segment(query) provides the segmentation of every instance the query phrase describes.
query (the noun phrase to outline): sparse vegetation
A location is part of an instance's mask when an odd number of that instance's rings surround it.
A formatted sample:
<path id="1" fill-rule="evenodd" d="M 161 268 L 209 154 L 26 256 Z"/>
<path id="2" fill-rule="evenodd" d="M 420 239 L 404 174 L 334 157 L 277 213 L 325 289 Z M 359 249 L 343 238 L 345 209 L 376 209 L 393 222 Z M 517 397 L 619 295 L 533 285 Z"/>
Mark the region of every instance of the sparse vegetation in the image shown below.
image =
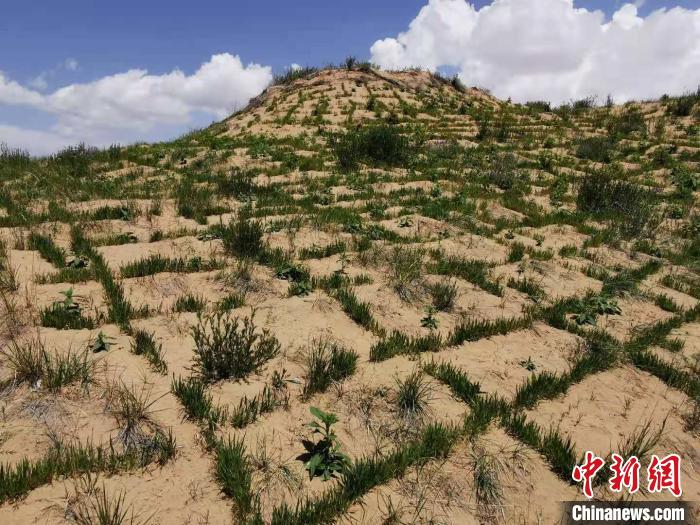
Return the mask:
<path id="1" fill-rule="evenodd" d="M 625 453 L 645 457 L 658 448 L 666 427 L 657 416 L 638 421 L 641 408 L 658 405 L 677 419 L 673 437 L 680 451 L 692 449 L 699 428 L 700 363 L 694 353 L 700 309 L 700 221 L 697 214 L 700 110 L 697 93 L 618 105 L 589 98 L 554 107 L 542 100 L 524 104 L 500 101 L 455 79 L 418 70 L 386 71 L 350 58 L 339 67 L 290 69 L 245 109 L 226 120 L 168 142 L 99 149 L 78 145 L 42 158 L 0 145 L 0 380 L 9 432 L 0 432 L 0 444 L 16 450 L 19 426 L 36 440 L 24 458 L 0 466 L 0 503 L 13 502 L 23 517 L 30 490 L 61 479 L 92 488 L 66 500 L 65 517 L 82 524 L 149 521 L 110 481 L 100 489 L 95 476 L 140 471 L 176 457 L 174 433 L 194 436 L 183 445 L 187 469 L 175 468 L 190 497 L 173 500 L 171 519 L 207 521 L 215 516 L 197 515 L 208 488 L 193 477 L 210 467 L 236 523 L 284 525 L 345 522 L 386 484 L 406 498 L 385 500 L 385 523 L 454 521 L 454 502 L 480 522 L 514 522 L 511 475 L 546 467 L 567 484 L 582 451 L 569 438 L 574 423 L 580 436 L 595 430 Z M 180 405 L 187 426 L 165 431 L 173 397 Z M 581 410 L 609 424 L 602 430 L 567 410 L 573 400 Z M 515 451 L 494 448 L 493 432 L 506 431 Z M 530 518 L 548 515 L 550 501 L 532 501 Z M 75 440 L 74 422 L 80 435 L 112 436 L 99 444 Z M 302 416 L 313 404 L 313 437 Z M 163 485 L 142 485 L 147 502 Z M 600 400 L 621 398 L 619 415 Z M 163 378 L 174 372 L 164 399 Z M 15 518 L 7 504 L 0 521 Z M 450 455 L 459 442 L 459 459 Z"/>

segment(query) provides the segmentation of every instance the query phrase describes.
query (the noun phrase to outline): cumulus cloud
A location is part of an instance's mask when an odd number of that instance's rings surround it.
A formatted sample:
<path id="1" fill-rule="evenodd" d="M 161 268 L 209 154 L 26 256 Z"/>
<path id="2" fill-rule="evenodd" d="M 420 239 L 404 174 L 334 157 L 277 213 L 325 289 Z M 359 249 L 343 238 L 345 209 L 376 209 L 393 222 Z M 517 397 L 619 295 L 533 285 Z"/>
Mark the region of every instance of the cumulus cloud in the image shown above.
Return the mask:
<path id="1" fill-rule="evenodd" d="M 556 103 L 587 96 L 612 94 L 616 101 L 657 97 L 665 93 L 679 93 L 696 87 L 700 81 L 700 11 L 681 8 L 660 9 L 642 18 L 637 11 L 641 2 L 624 4 L 607 21 L 604 13 L 575 7 L 572 0 L 496 0 L 478 10 L 466 0 L 429 0 L 406 30 L 394 38 L 379 39 L 371 48 L 371 61 L 390 69 L 419 66 L 432 70 L 445 66 L 455 67 L 464 83 L 489 88 L 496 96 L 518 100 L 546 99 Z"/>
<path id="2" fill-rule="evenodd" d="M 54 117 L 56 121 L 50 130 L 52 144 L 82 141 L 92 144 L 101 145 L 122 140 L 141 140 L 148 131 L 191 124 L 195 116 L 204 114 L 217 119 L 223 118 L 261 92 L 273 80 L 271 67 L 254 64 L 244 65 L 238 56 L 226 53 L 214 55 L 190 76 L 177 69 L 163 75 L 154 75 L 143 69 L 135 69 L 101 78 L 92 82 L 68 85 L 47 94 L 21 85 L 0 73 L 0 104 L 32 107 Z M 43 145 L 31 144 L 34 140 L 48 139 L 47 132 L 32 132 L 0 123 L 0 141 L 27 147 L 33 152 L 47 150 Z M 77 62 L 66 61 L 65 68 L 78 67 Z"/>

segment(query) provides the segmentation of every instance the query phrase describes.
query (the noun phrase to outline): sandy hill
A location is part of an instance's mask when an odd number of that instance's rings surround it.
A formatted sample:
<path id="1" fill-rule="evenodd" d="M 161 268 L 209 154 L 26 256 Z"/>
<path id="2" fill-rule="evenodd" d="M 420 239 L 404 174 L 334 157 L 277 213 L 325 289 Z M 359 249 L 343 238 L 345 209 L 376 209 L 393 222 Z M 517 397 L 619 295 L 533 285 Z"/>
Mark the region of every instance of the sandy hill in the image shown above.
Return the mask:
<path id="1" fill-rule="evenodd" d="M 638 454 L 645 469 L 652 455 L 681 454 L 684 500 L 699 501 L 700 297 L 700 113 L 698 93 L 621 106 L 581 100 L 554 109 L 544 102 L 516 104 L 422 71 L 384 72 L 357 65 L 351 68 L 291 72 L 230 118 L 167 143 L 94 150 L 79 146 L 39 160 L 6 148 L 0 151 L 0 462 L 0 523 L 101 523 L 100 514 L 153 523 L 554 523 L 561 519 L 559 501 L 584 498 L 569 474 L 584 452 Z M 640 491 L 635 500 L 671 499 L 671 495 Z M 604 482 L 595 487 L 597 498 L 617 499 Z"/>

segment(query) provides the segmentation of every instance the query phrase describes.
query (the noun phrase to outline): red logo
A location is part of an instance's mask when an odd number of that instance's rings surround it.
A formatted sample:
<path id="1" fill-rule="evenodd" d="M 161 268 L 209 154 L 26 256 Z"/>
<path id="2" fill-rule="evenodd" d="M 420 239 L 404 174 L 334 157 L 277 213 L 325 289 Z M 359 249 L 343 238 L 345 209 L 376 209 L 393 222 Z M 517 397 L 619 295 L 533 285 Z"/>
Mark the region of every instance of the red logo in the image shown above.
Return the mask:
<path id="1" fill-rule="evenodd" d="M 671 494 L 677 498 L 681 496 L 682 492 L 680 480 L 680 467 L 681 459 L 678 454 L 670 454 L 662 459 L 657 456 L 653 455 L 647 470 L 648 476 L 648 490 L 650 493 L 668 490 Z"/>
<path id="2" fill-rule="evenodd" d="M 653 454 L 647 469 L 647 490 L 651 493 L 657 493 L 667 490 L 674 496 L 678 498 L 682 495 L 680 470 L 681 460 L 679 454 L 670 454 L 662 459 Z M 625 490 L 630 494 L 636 493 L 640 487 L 640 480 L 641 464 L 637 456 L 631 456 L 626 460 L 618 454 L 611 454 L 612 462 L 609 467 L 612 473 L 608 482 L 611 491 L 619 493 Z M 594 497 L 593 490 L 594 480 L 596 476 L 606 463 L 604 459 L 597 456 L 591 451 L 586 451 L 582 464 L 574 467 L 572 473 L 572 479 L 578 483 L 583 483 L 582 490 L 584 495 L 588 498 Z"/>
<path id="3" fill-rule="evenodd" d="M 579 482 L 583 481 L 583 493 L 589 498 L 593 498 L 592 482 L 599 470 L 605 465 L 605 461 L 601 458 L 597 457 L 593 452 L 587 451 L 585 455 L 585 460 L 583 464 L 575 466 L 572 473 L 572 477 L 574 481 Z"/>

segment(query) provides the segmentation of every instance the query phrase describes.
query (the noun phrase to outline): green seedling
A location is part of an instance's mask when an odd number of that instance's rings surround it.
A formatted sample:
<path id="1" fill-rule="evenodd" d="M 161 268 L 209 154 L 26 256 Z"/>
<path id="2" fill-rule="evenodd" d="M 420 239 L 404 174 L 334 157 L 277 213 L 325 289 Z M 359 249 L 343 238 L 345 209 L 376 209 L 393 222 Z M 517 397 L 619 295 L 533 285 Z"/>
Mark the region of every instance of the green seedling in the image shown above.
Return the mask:
<path id="1" fill-rule="evenodd" d="M 430 306 L 425 309 L 426 316 L 421 319 L 421 326 L 428 329 L 432 330 L 436 330 L 438 327 L 438 319 L 434 316 L 437 311 L 435 307 Z"/>
<path id="2" fill-rule="evenodd" d="M 338 422 L 337 415 L 330 413 L 326 413 L 316 407 L 311 406 L 309 411 L 317 419 L 306 425 L 313 429 L 313 434 L 320 434 L 320 440 L 315 443 L 305 441 L 304 445 L 307 450 L 309 458 L 305 464 L 305 469 L 309 472 L 310 478 L 321 476 L 324 482 L 330 480 L 336 473 L 340 473 L 348 467 L 350 460 L 348 456 L 341 452 L 339 443 L 336 435 L 331 426 Z"/>
<path id="3" fill-rule="evenodd" d="M 92 353 L 98 353 L 108 351 L 114 343 L 115 339 L 111 337 L 107 336 L 101 331 L 98 334 L 96 339 L 91 346 Z"/>

